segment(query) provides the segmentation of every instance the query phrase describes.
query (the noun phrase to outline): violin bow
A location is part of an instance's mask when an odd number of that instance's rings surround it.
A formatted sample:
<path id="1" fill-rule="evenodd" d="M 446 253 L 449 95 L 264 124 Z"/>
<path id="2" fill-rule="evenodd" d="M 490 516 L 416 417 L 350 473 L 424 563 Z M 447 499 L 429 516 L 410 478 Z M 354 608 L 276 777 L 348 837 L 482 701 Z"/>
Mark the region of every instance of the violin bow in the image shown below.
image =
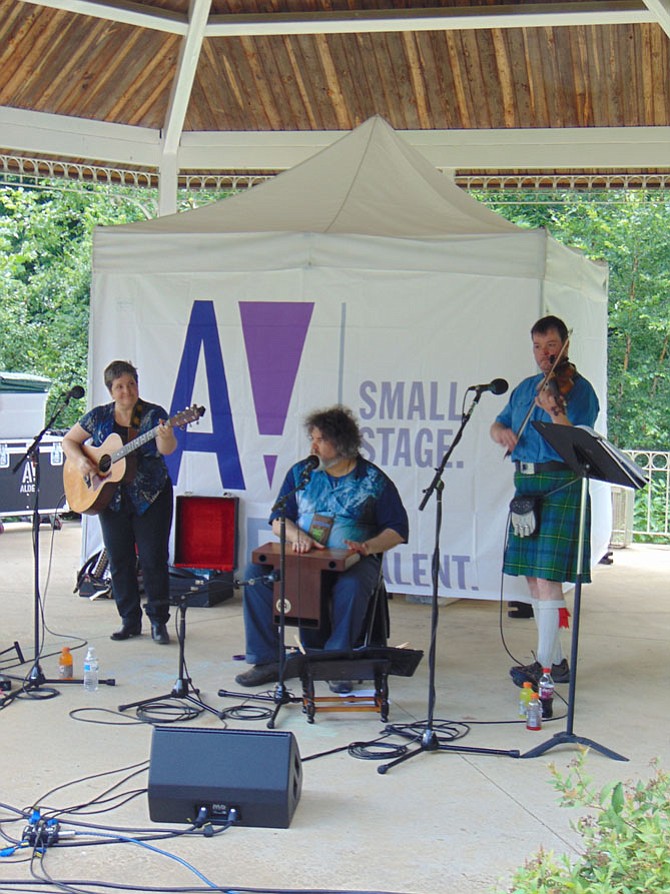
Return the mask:
<path id="1" fill-rule="evenodd" d="M 570 328 L 566 339 L 556 357 L 553 361 L 551 367 L 537 387 L 536 394 L 540 393 L 551 377 L 566 351 L 573 332 Z M 526 414 L 517 432 L 515 432 L 515 436 L 518 442 L 529 421 L 535 405 L 534 399 L 530 405 Z M 503 458 L 506 458 L 511 455 L 512 450 L 507 450 Z"/>

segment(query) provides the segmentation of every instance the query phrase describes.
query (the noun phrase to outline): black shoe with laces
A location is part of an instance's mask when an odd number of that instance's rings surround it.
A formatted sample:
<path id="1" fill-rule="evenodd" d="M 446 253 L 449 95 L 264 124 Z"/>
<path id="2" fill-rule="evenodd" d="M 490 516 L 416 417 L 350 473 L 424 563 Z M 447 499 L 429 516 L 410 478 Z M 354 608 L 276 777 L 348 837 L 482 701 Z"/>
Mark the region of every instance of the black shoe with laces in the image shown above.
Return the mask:
<path id="1" fill-rule="evenodd" d="M 511 668 L 509 672 L 512 679 L 516 686 L 522 688 L 524 682 L 531 682 L 534 691 L 537 691 L 539 680 L 543 671 L 543 666 L 536 661 L 531 664 L 524 666 L 516 666 Z M 551 672 L 554 683 L 570 683 L 570 673 L 567 660 L 565 658 L 557 665 L 552 665 Z"/>

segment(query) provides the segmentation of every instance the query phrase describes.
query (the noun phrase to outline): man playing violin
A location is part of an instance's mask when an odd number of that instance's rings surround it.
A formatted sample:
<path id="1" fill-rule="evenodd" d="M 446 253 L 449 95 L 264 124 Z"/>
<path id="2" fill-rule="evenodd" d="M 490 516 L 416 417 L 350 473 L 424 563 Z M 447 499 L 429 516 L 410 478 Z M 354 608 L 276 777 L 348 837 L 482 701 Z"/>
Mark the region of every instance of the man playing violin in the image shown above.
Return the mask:
<path id="1" fill-rule="evenodd" d="M 513 511 L 503 568 L 506 574 L 526 577 L 538 633 L 536 661 L 529 665 L 512 667 L 509 674 L 519 688 L 528 680 L 536 688 L 543 667 L 550 667 L 555 683 L 569 683 L 569 667 L 562 651 L 559 633 L 560 627 L 567 627 L 567 610 L 563 594 L 563 582 L 576 582 L 579 542 L 580 480 L 531 423 L 536 420 L 561 425 L 594 425 L 599 411 L 599 403 L 593 387 L 567 359 L 569 334 L 565 322 L 552 315 L 539 319 L 530 330 L 534 357 L 541 372 L 522 381 L 512 392 L 508 403 L 490 428 L 492 440 L 507 449 L 515 466 L 515 497 L 531 497 L 536 506 L 521 520 Z M 590 505 L 585 526 L 582 580 L 590 583 Z"/>

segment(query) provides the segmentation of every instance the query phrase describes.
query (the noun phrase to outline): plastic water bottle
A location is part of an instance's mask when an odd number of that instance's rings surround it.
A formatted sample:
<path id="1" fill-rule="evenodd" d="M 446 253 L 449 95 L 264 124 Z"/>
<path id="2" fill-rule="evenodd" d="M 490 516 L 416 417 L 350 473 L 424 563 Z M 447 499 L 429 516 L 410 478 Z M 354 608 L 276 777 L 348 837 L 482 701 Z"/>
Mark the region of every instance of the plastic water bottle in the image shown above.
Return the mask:
<path id="1" fill-rule="evenodd" d="M 96 691 L 98 688 L 99 662 L 94 648 L 89 646 L 84 660 L 83 671 L 83 686 L 86 691 Z"/>
<path id="2" fill-rule="evenodd" d="M 544 668 L 538 684 L 538 691 L 542 709 L 542 718 L 547 719 L 553 717 L 553 701 L 555 685 L 549 668 Z"/>
<path id="3" fill-rule="evenodd" d="M 526 718 L 527 714 L 528 704 L 533 693 L 532 684 L 531 682 L 525 681 L 519 693 L 519 708 L 518 713 L 520 718 Z"/>
<path id="4" fill-rule="evenodd" d="M 542 710 L 538 693 L 533 692 L 528 705 L 528 710 L 527 714 L 526 727 L 529 730 L 540 730 L 542 727 Z"/>
<path id="5" fill-rule="evenodd" d="M 63 647 L 58 661 L 59 671 L 59 677 L 63 679 L 71 679 L 73 676 L 73 658 L 69 647 Z"/>

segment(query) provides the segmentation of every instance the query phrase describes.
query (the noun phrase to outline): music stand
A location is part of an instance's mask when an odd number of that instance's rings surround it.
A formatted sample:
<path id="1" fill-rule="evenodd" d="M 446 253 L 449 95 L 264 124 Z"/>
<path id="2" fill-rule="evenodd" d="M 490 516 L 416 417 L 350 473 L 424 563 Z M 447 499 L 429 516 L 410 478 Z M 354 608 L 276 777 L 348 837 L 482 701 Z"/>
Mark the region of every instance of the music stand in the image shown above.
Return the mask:
<path id="1" fill-rule="evenodd" d="M 174 698 L 186 701 L 214 714 L 222 720 L 222 713 L 199 699 L 200 690 L 193 686 L 191 678 L 186 674 L 185 655 L 186 621 L 186 612 L 191 594 L 185 592 L 179 595 L 178 609 L 179 613 L 179 621 L 177 627 L 177 632 L 179 647 L 179 663 L 178 676 L 170 693 L 144 699 L 118 706 L 118 711 L 123 711 L 133 707 L 142 707 L 156 703 L 169 698 Z"/>
<path id="2" fill-rule="evenodd" d="M 555 734 L 552 738 L 521 755 L 521 759 L 540 756 L 552 748 L 562 744 L 577 744 L 589 747 L 614 760 L 627 761 L 627 758 L 592 740 L 573 732 L 577 670 L 580 615 L 587 500 L 589 479 L 593 478 L 637 490 L 648 482 L 638 466 L 611 444 L 601 435 L 588 426 L 567 426 L 535 421 L 533 425 L 573 471 L 582 479 L 579 516 L 577 569 L 576 573 L 570 663 L 571 668 L 569 688 L 566 730 Z"/>

